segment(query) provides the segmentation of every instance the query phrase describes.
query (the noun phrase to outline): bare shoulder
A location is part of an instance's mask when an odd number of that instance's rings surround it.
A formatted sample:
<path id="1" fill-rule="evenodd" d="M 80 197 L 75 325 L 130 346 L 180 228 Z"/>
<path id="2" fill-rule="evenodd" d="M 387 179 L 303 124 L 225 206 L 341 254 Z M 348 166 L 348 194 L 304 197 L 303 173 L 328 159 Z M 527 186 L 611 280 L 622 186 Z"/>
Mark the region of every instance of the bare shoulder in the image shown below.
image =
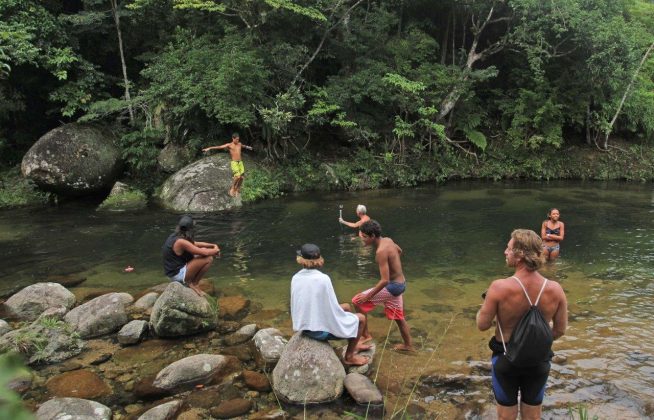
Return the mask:
<path id="1" fill-rule="evenodd" d="M 548 288 L 558 294 L 564 295 L 564 292 L 562 286 L 556 281 L 548 279 L 547 289 Z"/>

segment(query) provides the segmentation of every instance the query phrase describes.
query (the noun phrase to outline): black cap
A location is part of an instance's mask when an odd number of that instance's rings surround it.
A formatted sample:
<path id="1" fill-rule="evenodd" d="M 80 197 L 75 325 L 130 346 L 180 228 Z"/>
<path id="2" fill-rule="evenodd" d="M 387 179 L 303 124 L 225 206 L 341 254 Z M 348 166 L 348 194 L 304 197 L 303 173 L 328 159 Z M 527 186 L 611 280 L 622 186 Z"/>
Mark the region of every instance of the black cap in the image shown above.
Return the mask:
<path id="1" fill-rule="evenodd" d="M 321 257 L 320 250 L 318 246 L 314 244 L 307 243 L 307 244 L 302 245 L 301 249 L 297 250 L 297 255 L 307 260 L 312 260 L 317 259 Z"/>
<path id="2" fill-rule="evenodd" d="M 194 225 L 194 221 L 192 217 L 188 215 L 183 215 L 180 219 L 178 223 L 178 228 L 179 226 L 180 230 L 187 231 L 193 229 Z"/>

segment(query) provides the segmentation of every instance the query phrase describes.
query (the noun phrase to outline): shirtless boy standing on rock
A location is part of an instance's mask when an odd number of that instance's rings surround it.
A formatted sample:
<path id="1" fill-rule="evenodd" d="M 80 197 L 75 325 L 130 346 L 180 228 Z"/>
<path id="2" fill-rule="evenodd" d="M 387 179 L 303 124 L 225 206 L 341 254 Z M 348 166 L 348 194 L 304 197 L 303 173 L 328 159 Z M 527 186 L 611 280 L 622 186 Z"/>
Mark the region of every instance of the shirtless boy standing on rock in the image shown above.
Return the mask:
<path id="1" fill-rule="evenodd" d="M 359 235 L 366 246 L 373 246 L 376 250 L 376 261 L 379 266 L 381 279 L 375 286 L 360 293 L 353 297 L 352 302 L 361 313 L 366 314 L 379 305 L 384 305 L 386 317 L 391 320 L 395 320 L 398 326 L 404 343 L 395 345 L 394 349 L 400 351 L 414 351 L 410 334 L 410 328 L 404 317 L 403 308 L 403 294 L 406 288 L 406 281 L 402 271 L 401 261 L 400 257 L 402 250 L 391 238 L 381 237 L 381 226 L 376 220 L 369 220 L 361 225 Z M 362 343 L 372 340 L 368 327 L 367 321 L 361 339 Z M 344 304 L 343 309 L 350 305 Z"/>
<path id="2" fill-rule="evenodd" d="M 237 196 L 240 192 L 241 187 L 244 179 L 244 166 L 241 157 L 241 149 L 242 147 L 248 150 L 253 150 L 251 146 L 244 145 L 240 143 L 240 138 L 238 133 L 234 133 L 232 136 L 232 142 L 217 146 L 213 146 L 202 149 L 203 152 L 207 152 L 211 150 L 218 149 L 216 150 L 228 149 L 231 157 L 231 169 L 233 173 L 233 182 L 228 194 L 233 197 Z"/>

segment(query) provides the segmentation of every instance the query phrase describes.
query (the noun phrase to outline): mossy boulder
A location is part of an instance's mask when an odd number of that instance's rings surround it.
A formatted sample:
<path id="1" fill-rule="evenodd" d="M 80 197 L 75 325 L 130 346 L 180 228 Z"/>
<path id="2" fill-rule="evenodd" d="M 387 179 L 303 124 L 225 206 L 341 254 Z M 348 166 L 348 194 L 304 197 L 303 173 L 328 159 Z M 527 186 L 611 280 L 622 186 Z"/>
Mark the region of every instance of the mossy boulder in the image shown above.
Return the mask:
<path id="1" fill-rule="evenodd" d="M 133 189 L 129 186 L 121 182 L 116 182 L 113 187 L 108 197 L 102 202 L 98 208 L 101 211 L 118 211 L 139 210 L 145 208 L 147 205 L 147 196 L 141 191 Z"/>
<path id="2" fill-rule="evenodd" d="M 23 158 L 21 169 L 23 176 L 32 180 L 42 188 L 65 195 L 82 195 L 108 189 L 122 171 L 122 162 L 119 149 L 115 143 L 115 138 L 111 132 L 94 126 L 77 124 L 73 123 L 56 128 L 43 135 L 29 150 Z"/>
<path id="3" fill-rule="evenodd" d="M 200 297 L 193 290 L 176 282 L 171 282 L 155 303 L 150 318 L 150 323 L 157 336 L 164 337 L 174 337 L 190 335 L 215 329 L 217 325 L 218 315 L 218 306 L 214 298 L 208 296 Z"/>

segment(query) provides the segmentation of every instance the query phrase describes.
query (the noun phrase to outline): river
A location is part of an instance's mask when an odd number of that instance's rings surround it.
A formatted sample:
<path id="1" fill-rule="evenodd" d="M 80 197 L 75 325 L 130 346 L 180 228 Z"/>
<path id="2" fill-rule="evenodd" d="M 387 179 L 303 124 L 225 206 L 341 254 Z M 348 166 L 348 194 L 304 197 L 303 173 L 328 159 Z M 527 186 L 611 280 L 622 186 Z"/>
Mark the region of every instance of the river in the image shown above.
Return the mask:
<path id="1" fill-rule="evenodd" d="M 304 241 L 319 244 L 326 261 L 323 271 L 330 275 L 339 298 L 344 301 L 377 281 L 378 274 L 372 251 L 337 222 L 339 205 L 344 205 L 344 218 L 353 222 L 356 204 L 364 203 L 371 217 L 381 222 L 384 236 L 391 236 L 403 249 L 403 263 L 408 287 L 405 296 L 405 310 L 419 353 L 410 357 L 387 352 L 379 370 L 388 394 L 395 394 L 394 407 L 402 407 L 406 399 L 426 413 L 475 417 L 489 411 L 492 401 L 488 383 L 457 381 L 455 375 L 474 376 L 480 364 L 489 359 L 488 332 L 482 333 L 475 329 L 474 316 L 481 301 L 480 295 L 493 279 L 511 275 L 502 255 L 512 228 L 529 228 L 538 231 L 549 207 L 557 207 L 567 228 L 560 259 L 543 270 L 544 275 L 561 283 L 568 297 L 570 324 L 567 334 L 554 344 L 554 352 L 568 360 L 554 367 L 544 406 L 559 414 L 568 404 L 586 403 L 601 419 L 615 410 L 637 417 L 654 411 L 654 271 L 654 197 L 652 184 L 562 182 L 453 182 L 440 186 L 344 193 L 304 193 L 248 205 L 238 210 L 196 216 L 198 239 L 220 244 L 223 254 L 207 274 L 219 290 L 249 297 L 262 314 L 257 321 L 291 332 L 288 311 L 290 277 L 297 269 L 294 252 Z M 134 292 L 165 281 L 161 268 L 160 247 L 178 219 L 178 215 L 153 208 L 137 213 L 99 213 L 89 203 L 77 202 L 44 209 L 0 210 L 0 290 L 4 293 L 58 275 L 77 275 L 88 279 L 79 287 Z M 380 312 L 371 317 L 371 332 L 383 340 L 390 326 Z M 389 383 L 401 377 L 419 386 L 394 392 Z M 400 341 L 396 326 L 391 327 L 390 342 Z M 136 269 L 129 274 L 122 271 L 129 264 Z"/>

